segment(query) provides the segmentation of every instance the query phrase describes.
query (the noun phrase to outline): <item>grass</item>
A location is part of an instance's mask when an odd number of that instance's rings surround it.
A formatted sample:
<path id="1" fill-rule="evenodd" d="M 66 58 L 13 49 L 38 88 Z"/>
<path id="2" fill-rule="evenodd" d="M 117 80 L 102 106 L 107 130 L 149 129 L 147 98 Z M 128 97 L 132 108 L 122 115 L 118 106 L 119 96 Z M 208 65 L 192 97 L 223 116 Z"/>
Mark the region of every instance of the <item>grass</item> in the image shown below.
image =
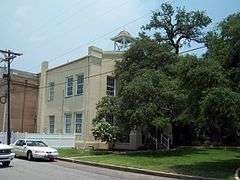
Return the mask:
<path id="1" fill-rule="evenodd" d="M 76 157 L 80 156 L 78 157 L 85 156 L 83 157 L 88 156 L 103 155 L 110 154 L 106 151 L 100 151 L 86 150 L 82 150 L 73 148 L 71 149 L 58 149 L 58 150 L 60 157 Z"/>
<path id="2" fill-rule="evenodd" d="M 79 156 L 78 159 L 82 160 L 108 164 L 118 165 L 122 166 L 133 167 L 152 170 L 170 172 L 189 175 L 195 175 L 207 177 L 211 177 L 221 179 L 233 179 L 235 171 L 240 165 L 240 151 L 235 149 L 194 149 L 187 148 L 170 152 L 144 152 L 140 153 L 120 154 L 110 154 L 105 152 L 91 151 L 86 151 L 73 149 L 69 150 L 60 150 L 60 156 L 70 157 L 73 156 Z"/>

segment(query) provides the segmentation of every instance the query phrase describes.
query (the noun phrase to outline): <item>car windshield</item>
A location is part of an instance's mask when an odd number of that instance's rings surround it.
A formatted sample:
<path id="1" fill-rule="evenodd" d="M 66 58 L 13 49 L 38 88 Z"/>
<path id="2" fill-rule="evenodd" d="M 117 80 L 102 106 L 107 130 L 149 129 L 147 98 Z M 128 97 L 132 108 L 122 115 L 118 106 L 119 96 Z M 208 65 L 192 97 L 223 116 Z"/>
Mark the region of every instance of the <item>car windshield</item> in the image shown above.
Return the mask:
<path id="1" fill-rule="evenodd" d="M 27 146 L 32 146 L 43 147 L 47 147 L 47 146 L 44 142 L 40 141 L 27 141 Z"/>

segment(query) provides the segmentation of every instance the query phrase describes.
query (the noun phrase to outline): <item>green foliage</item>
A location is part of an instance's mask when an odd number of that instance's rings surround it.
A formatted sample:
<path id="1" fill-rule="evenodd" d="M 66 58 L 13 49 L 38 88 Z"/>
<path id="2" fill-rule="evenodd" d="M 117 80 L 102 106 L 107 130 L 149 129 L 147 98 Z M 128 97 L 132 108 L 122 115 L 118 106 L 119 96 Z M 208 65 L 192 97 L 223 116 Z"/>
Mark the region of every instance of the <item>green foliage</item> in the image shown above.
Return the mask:
<path id="1" fill-rule="evenodd" d="M 240 142 L 236 140 L 238 139 L 237 134 L 237 133 L 240 128 L 240 93 L 238 93 L 234 92 L 227 88 L 213 88 L 206 95 L 201 103 L 201 118 L 203 118 L 206 122 L 208 130 L 208 132 L 210 135 L 211 141 L 220 144 L 224 143 L 222 142 L 228 143 L 230 143 L 226 141 L 231 138 L 231 142 L 235 141 L 235 143 Z"/>
<path id="2" fill-rule="evenodd" d="M 187 56 L 183 57 L 177 65 L 176 63 L 177 73 L 177 74 L 183 86 L 191 91 L 192 90 L 197 90 L 195 89 L 202 91 L 207 90 L 210 88 L 219 86 L 223 86 L 226 80 L 225 79 L 225 74 L 224 70 L 221 65 L 216 62 L 205 59 L 198 59 L 197 57 L 191 56 Z"/>
<path id="3" fill-rule="evenodd" d="M 154 70 L 162 69 L 169 64 L 171 64 L 177 61 L 177 56 L 173 53 L 171 52 L 171 48 L 166 44 L 160 44 L 155 41 L 148 38 L 140 38 L 136 40 L 136 41 L 131 47 L 128 51 L 125 52 L 123 61 L 117 62 L 115 73 L 117 78 L 119 82 L 119 90 L 121 90 L 121 86 L 123 86 L 129 82 L 133 80 L 133 78 L 141 74 L 143 69 L 156 69 Z"/>
<path id="4" fill-rule="evenodd" d="M 94 127 L 92 131 L 93 131 L 93 134 L 96 140 L 100 140 L 104 142 L 110 143 L 114 143 L 116 141 L 119 134 L 120 129 L 117 125 L 117 123 L 111 122 L 110 123 L 108 117 L 115 117 L 118 115 L 119 111 L 119 107 L 117 97 L 107 97 L 109 96 L 102 98 L 102 100 L 98 103 L 97 108 L 97 116 L 93 119 L 93 123 Z"/>
<path id="5" fill-rule="evenodd" d="M 208 33 L 206 37 L 206 44 L 208 48 L 208 53 L 207 51 L 206 57 L 212 59 L 212 60 L 220 62 L 222 65 L 226 70 L 227 77 L 231 83 L 231 87 L 235 90 L 240 90 L 240 50 L 239 52 L 240 46 L 240 13 L 236 13 L 229 16 L 222 21 L 219 25 L 217 30 L 213 32 Z"/>
<path id="6" fill-rule="evenodd" d="M 209 17 L 203 12 L 197 11 L 192 11 L 188 12 L 182 8 L 175 9 L 169 4 L 163 3 L 160 11 L 154 12 L 149 24 L 144 27 L 145 32 L 141 33 L 139 38 L 132 44 L 129 50 L 125 52 L 124 57 L 122 61 L 117 62 L 115 73 L 117 81 L 117 97 L 104 97 L 98 104 L 96 117 L 93 121 L 94 126 L 93 133 L 95 138 L 106 142 L 113 143 L 120 139 L 120 134 L 126 134 L 139 127 L 146 129 L 160 129 L 171 124 L 173 128 L 173 133 L 175 138 L 192 141 L 202 141 L 210 139 L 210 143 L 225 144 L 230 144 L 239 143 L 238 131 L 240 124 L 240 96 L 238 92 L 240 91 L 240 45 L 239 41 L 240 27 L 240 14 L 238 13 L 229 16 L 220 23 L 217 31 L 209 32 L 204 39 L 207 46 L 208 50 L 203 58 L 189 55 L 181 56 L 178 53 L 180 47 L 191 41 L 202 42 L 204 34 L 203 30 L 211 21 Z M 147 36 L 146 31 L 154 29 L 154 38 Z"/>
<path id="7" fill-rule="evenodd" d="M 147 125 L 158 125 L 164 126 L 176 117 L 180 113 L 183 108 L 184 104 L 184 95 L 178 91 L 178 86 L 177 82 L 173 80 L 160 71 L 152 70 L 145 70 L 142 74 L 135 78 L 126 86 L 125 86 L 121 93 L 123 104 L 125 104 L 125 109 L 127 110 L 130 124 L 133 128 L 134 125 L 140 126 Z"/>
<path id="8" fill-rule="evenodd" d="M 202 29 L 207 26 L 212 21 L 209 17 L 205 15 L 205 12 L 201 11 L 191 11 L 187 12 L 184 8 L 178 8 L 174 9 L 172 5 L 168 3 L 163 3 L 161 6 L 161 10 L 154 12 L 149 24 L 143 27 L 144 30 L 149 30 L 154 29 L 155 31 L 154 35 L 155 39 L 159 42 L 165 42 L 171 45 L 175 49 L 175 53 L 178 54 L 180 49 L 184 44 L 188 44 L 192 41 L 199 42 L 197 43 L 203 42 L 203 33 Z M 142 34 L 145 35 L 145 33 Z"/>

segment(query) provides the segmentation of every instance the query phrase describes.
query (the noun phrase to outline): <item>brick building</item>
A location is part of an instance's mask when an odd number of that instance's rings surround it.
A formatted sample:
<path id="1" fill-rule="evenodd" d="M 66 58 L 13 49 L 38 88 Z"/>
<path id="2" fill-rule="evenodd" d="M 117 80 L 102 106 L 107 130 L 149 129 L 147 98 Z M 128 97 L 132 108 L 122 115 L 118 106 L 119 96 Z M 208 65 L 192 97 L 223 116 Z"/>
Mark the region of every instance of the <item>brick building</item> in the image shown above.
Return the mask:
<path id="1" fill-rule="evenodd" d="M 11 72 L 11 127 L 12 131 L 17 132 L 35 132 L 36 130 L 37 109 L 38 87 L 38 76 L 35 74 L 17 70 L 12 69 Z M 6 130 L 7 126 L 7 104 L 0 104 L 0 131 Z M 0 96 L 6 95 L 6 82 L 2 77 L 0 80 L 1 84 L 0 85 Z M 3 69 L 0 70 L 3 72 Z"/>

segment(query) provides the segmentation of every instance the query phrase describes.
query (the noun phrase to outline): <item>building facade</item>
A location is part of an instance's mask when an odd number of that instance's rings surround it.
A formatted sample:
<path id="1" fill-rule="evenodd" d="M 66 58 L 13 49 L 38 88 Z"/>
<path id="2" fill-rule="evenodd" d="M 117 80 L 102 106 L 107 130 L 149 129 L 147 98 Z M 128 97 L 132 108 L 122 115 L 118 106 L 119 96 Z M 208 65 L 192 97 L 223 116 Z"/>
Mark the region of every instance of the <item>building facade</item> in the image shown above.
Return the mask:
<path id="1" fill-rule="evenodd" d="M 15 132 L 36 132 L 37 126 L 37 111 L 38 101 L 37 103 L 38 97 L 38 75 L 31 73 L 26 72 L 13 69 L 11 71 L 11 118 L 10 116 L 11 122 L 11 130 Z M 1 102 L 0 107 L 0 131 L 6 131 L 7 127 L 7 104 L 2 104 Z M 0 94 L 2 101 L 5 101 L 6 93 L 6 88 L 7 88 L 5 79 L 1 78 Z M 4 74 L 3 69 L 2 70 L 2 74 Z"/>
<path id="2" fill-rule="evenodd" d="M 115 63 L 122 59 L 122 52 L 110 51 L 104 51 L 96 47 L 91 46 L 88 50 L 88 55 L 68 63 L 48 70 L 48 63 L 43 61 L 42 65 L 40 79 L 38 113 L 38 127 L 37 131 L 47 133 L 75 133 L 77 141 L 76 142 L 77 146 L 84 147 L 94 146 L 97 148 L 104 148 L 105 144 L 106 143 L 96 142 L 92 134 L 92 120 L 96 114 L 96 105 L 103 96 L 110 95 L 115 96 L 116 83 L 113 74 Z"/>

